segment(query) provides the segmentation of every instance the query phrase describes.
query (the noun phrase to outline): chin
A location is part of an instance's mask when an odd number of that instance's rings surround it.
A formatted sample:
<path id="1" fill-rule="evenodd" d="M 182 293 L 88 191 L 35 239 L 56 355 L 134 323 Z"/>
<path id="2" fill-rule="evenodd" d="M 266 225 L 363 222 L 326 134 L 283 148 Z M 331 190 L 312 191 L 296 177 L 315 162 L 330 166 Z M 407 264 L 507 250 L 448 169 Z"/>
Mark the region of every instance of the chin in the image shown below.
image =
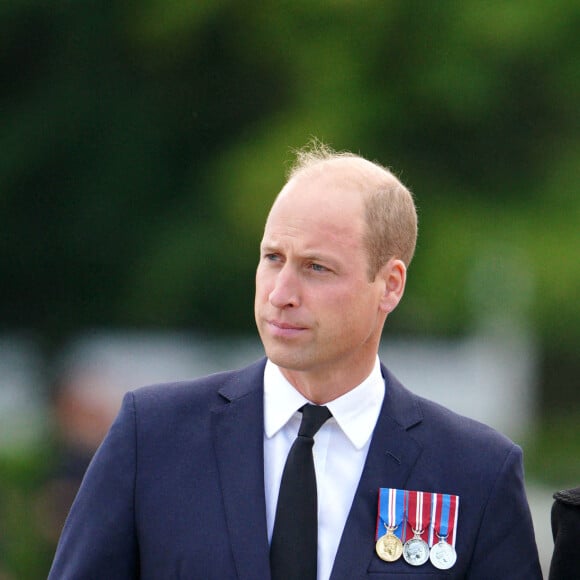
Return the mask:
<path id="1" fill-rule="evenodd" d="M 270 361 L 278 366 L 278 367 L 290 370 L 300 371 L 305 369 L 304 358 L 297 352 L 292 352 L 288 349 L 274 348 L 265 348 L 266 355 Z"/>

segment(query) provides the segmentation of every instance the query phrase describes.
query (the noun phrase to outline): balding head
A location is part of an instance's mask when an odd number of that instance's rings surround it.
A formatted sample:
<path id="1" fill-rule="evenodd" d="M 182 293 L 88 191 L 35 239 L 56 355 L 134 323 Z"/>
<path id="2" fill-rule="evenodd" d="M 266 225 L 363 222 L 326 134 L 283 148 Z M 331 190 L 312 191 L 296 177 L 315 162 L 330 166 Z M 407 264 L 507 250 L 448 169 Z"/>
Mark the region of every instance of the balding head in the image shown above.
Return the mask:
<path id="1" fill-rule="evenodd" d="M 316 141 L 306 147 L 296 152 L 296 160 L 289 172 L 287 185 L 297 180 L 325 178 L 334 181 L 343 189 L 352 190 L 353 195 L 359 194 L 363 199 L 365 224 L 364 243 L 367 251 L 369 263 L 369 279 L 373 280 L 381 267 L 394 257 L 400 259 L 408 267 L 413 257 L 417 238 L 417 214 L 412 194 L 387 168 L 349 152 L 336 152 L 327 146 Z"/>

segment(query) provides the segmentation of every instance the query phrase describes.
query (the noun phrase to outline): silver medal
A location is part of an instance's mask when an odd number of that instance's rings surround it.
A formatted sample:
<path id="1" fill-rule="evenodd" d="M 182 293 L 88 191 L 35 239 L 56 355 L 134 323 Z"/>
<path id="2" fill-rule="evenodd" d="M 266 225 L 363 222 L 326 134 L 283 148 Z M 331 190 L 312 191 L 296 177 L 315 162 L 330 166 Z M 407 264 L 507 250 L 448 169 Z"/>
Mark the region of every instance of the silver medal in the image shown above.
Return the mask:
<path id="1" fill-rule="evenodd" d="M 440 539 L 438 543 L 434 544 L 431 549 L 429 558 L 433 566 L 441 570 L 446 570 L 451 568 L 455 564 L 457 557 L 455 550 L 452 546 L 443 539 Z"/>
<path id="2" fill-rule="evenodd" d="M 406 542 L 403 547 L 403 557 L 406 562 L 414 566 L 419 566 L 425 564 L 429 559 L 429 548 L 427 543 L 421 539 L 419 535 L 415 533 L 414 537 Z"/>

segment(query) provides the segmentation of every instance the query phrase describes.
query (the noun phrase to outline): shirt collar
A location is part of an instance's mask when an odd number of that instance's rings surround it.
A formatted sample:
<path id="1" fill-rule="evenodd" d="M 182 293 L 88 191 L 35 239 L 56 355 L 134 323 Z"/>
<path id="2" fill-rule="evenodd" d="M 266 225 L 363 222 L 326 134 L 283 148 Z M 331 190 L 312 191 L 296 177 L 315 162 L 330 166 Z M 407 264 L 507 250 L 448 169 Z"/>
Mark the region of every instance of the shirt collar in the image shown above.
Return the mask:
<path id="1" fill-rule="evenodd" d="M 371 437 L 373 431 L 381 409 L 385 390 L 385 384 L 381 374 L 380 363 L 377 356 L 373 369 L 368 377 L 359 385 L 345 394 L 327 404 L 336 422 L 349 440 L 357 449 L 361 449 Z M 301 407 L 309 401 L 290 384 L 276 365 L 268 359 L 264 373 L 264 424 L 266 437 L 271 438 L 280 430 Z"/>

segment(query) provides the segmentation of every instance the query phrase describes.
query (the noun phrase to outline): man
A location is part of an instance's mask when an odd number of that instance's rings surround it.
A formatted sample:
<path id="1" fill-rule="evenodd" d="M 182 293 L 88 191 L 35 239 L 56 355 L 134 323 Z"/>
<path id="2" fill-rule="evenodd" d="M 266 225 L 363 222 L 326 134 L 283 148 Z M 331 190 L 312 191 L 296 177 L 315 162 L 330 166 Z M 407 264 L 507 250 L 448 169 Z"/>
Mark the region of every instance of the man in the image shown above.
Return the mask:
<path id="1" fill-rule="evenodd" d="M 572 489 L 562 490 L 555 493 L 551 513 L 551 524 L 554 543 L 554 548 L 549 571 L 549 580 L 576 580 L 580 574 L 580 553 L 578 549 L 578 540 L 580 533 L 580 487 Z"/>
<path id="2" fill-rule="evenodd" d="M 541 579 L 531 519 L 524 491 L 521 450 L 499 433 L 409 393 L 378 360 L 377 353 L 384 322 L 401 300 L 416 241 L 417 217 L 411 193 L 386 169 L 353 154 L 336 154 L 320 144 L 298 154 L 298 160 L 267 218 L 256 277 L 255 318 L 267 357 L 247 368 L 186 383 L 149 387 L 128 394 L 115 424 L 92 462 L 64 529 L 50 578 L 188 578 L 204 580 L 294 578 L 293 565 L 309 558 L 300 550 L 301 537 L 288 541 L 285 526 L 292 526 L 292 511 L 302 522 L 301 507 L 290 507 L 290 518 L 281 523 L 288 497 L 308 502 L 314 494 L 314 569 L 309 578 L 341 580 L 376 577 L 405 578 L 414 576 L 480 579 Z M 454 498 L 457 516 L 452 522 L 454 549 L 443 516 L 402 503 L 396 524 L 378 530 L 386 491 L 408 498 Z M 306 440 L 314 444 L 314 458 L 302 455 L 316 470 L 314 493 L 287 493 L 286 471 L 308 472 L 293 467 L 294 446 Z M 302 434 L 307 414 L 325 405 L 332 416 L 313 434 Z M 415 560 L 439 545 L 448 550 L 440 560 Z M 388 531 L 391 545 L 375 549 L 376 541 Z M 419 537 L 427 528 L 436 532 L 429 545 Z M 400 535 L 409 522 L 413 531 L 411 537 Z M 412 547 L 399 557 L 403 541 Z"/>

